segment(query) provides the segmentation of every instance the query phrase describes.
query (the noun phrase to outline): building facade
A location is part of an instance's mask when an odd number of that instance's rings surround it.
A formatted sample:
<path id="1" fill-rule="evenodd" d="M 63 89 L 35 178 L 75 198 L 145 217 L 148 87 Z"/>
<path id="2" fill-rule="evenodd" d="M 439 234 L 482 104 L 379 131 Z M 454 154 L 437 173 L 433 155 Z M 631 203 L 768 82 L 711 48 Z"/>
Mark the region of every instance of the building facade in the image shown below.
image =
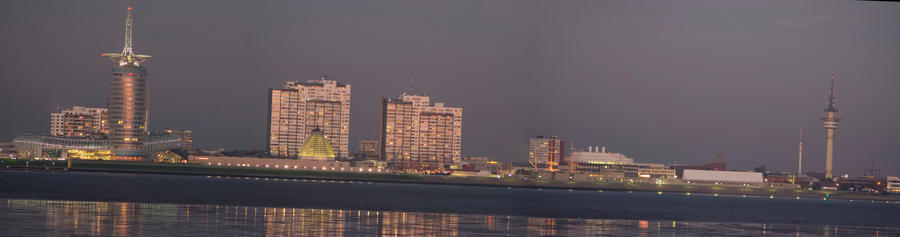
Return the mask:
<path id="1" fill-rule="evenodd" d="M 68 137 L 50 136 L 38 134 L 25 134 L 17 137 L 13 140 L 17 151 L 16 157 L 24 159 L 55 159 L 112 160 L 118 159 L 111 147 L 111 141 L 106 139 L 93 139 L 85 137 Z M 150 161 L 161 153 L 179 147 L 181 143 L 180 137 L 174 134 L 158 133 L 151 133 L 141 137 L 141 143 L 138 149 L 138 153 L 142 154 L 141 160 L 146 160 Z"/>
<path id="2" fill-rule="evenodd" d="M 461 128 L 462 108 L 445 107 L 443 103 L 431 103 L 428 96 L 413 95 L 405 93 L 395 98 L 384 98 L 382 107 L 381 146 L 381 158 L 390 162 L 410 164 L 428 164 L 452 163 L 460 160 L 461 142 Z"/>
<path id="3" fill-rule="evenodd" d="M 15 158 L 17 151 L 16 147 L 14 142 L 0 142 L 0 158 Z"/>
<path id="4" fill-rule="evenodd" d="M 170 134 L 174 134 L 179 136 L 181 139 L 182 144 L 182 148 L 188 149 L 192 149 L 193 147 L 193 135 L 192 130 L 188 129 L 166 129 L 162 131 L 162 132 Z"/>
<path id="5" fill-rule="evenodd" d="M 634 163 L 634 159 L 620 153 L 608 152 L 605 147 L 595 146 L 589 146 L 586 151 L 581 151 L 573 152 L 569 157 L 569 164 L 576 173 L 590 174 L 591 177 L 611 180 L 620 179 L 638 180 L 639 179 L 670 179 L 675 178 L 675 170 L 663 164 L 643 163 Z"/>
<path id="6" fill-rule="evenodd" d="M 380 160 L 380 154 L 379 149 L 380 151 L 379 141 L 372 139 L 365 139 L 359 140 L 358 149 L 358 154 L 360 158 L 368 160 Z"/>
<path id="7" fill-rule="evenodd" d="M 320 129 L 332 146 L 336 158 L 349 158 L 349 138 L 351 85 L 331 80 L 323 76 L 321 80 L 310 80 L 306 82 L 293 81 L 284 83 L 282 88 L 269 89 L 269 111 L 267 144 L 270 155 L 280 157 L 299 157 L 304 142 L 316 128 Z"/>
<path id="8" fill-rule="evenodd" d="M 581 164 L 615 165 L 630 164 L 634 162 L 633 158 L 628 157 L 624 154 L 612 152 L 607 152 L 605 147 L 601 147 L 589 146 L 586 151 L 581 151 L 573 152 L 569 157 L 570 162 Z"/>
<path id="9" fill-rule="evenodd" d="M 134 53 L 132 42 L 133 22 L 133 9 L 128 5 L 126 18 L 125 45 L 121 53 L 105 53 L 101 55 L 110 58 L 115 64 L 111 72 L 112 79 L 108 96 L 108 121 L 110 129 L 109 138 L 109 144 L 117 160 L 143 160 L 143 155 L 141 151 L 143 145 L 141 139 L 146 136 L 149 122 L 148 90 L 147 83 L 148 71 L 141 64 L 152 56 Z"/>
<path id="10" fill-rule="evenodd" d="M 544 165 L 552 170 L 560 165 L 565 163 L 564 157 L 566 156 L 565 151 L 565 141 L 562 140 L 555 136 L 547 137 L 541 136 L 537 136 L 529 139 L 529 160 L 534 164 L 542 164 Z"/>
<path id="11" fill-rule="evenodd" d="M 723 162 L 718 162 L 714 163 L 709 163 L 702 165 L 674 165 L 669 167 L 675 170 L 677 177 L 683 177 L 683 173 L 685 169 L 694 170 L 702 170 L 723 171 L 727 171 L 727 164 Z"/>
<path id="12" fill-rule="evenodd" d="M 92 108 L 80 106 L 74 106 L 68 109 L 64 109 L 50 115 L 50 134 L 54 136 L 77 137 L 87 136 L 97 134 L 109 134 L 108 117 L 108 109 L 104 108 Z"/>
<path id="13" fill-rule="evenodd" d="M 253 157 L 240 157 L 218 156 L 189 156 L 186 163 L 213 166 L 236 167 L 268 168 L 273 169 L 298 170 L 337 171 L 360 171 L 359 169 L 353 170 L 349 162 L 319 160 L 303 159 L 265 158 Z"/>
<path id="14" fill-rule="evenodd" d="M 886 179 L 886 186 L 885 190 L 890 193 L 894 193 L 895 194 L 900 193 L 900 177 L 894 176 L 887 176 Z"/>

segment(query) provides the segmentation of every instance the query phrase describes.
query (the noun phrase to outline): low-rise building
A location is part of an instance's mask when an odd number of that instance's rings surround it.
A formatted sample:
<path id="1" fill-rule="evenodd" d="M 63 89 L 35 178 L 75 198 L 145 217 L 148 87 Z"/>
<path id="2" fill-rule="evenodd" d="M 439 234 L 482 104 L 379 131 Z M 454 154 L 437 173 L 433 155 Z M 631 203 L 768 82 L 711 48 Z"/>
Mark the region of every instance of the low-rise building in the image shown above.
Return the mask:
<path id="1" fill-rule="evenodd" d="M 374 139 L 363 139 L 359 140 L 358 149 L 358 154 L 361 159 L 370 160 L 380 160 L 380 153 L 379 149 L 380 149 L 379 141 Z"/>
<path id="2" fill-rule="evenodd" d="M 886 179 L 886 186 L 885 191 L 889 192 L 890 193 L 900 193 L 900 177 L 894 176 L 888 176 Z"/>
<path id="3" fill-rule="evenodd" d="M 763 182 L 762 173 L 756 172 L 732 171 L 722 171 L 700 170 L 694 170 L 686 169 L 684 172 L 683 180 L 696 182 L 709 183 L 738 184 L 758 184 Z"/>
<path id="4" fill-rule="evenodd" d="M 862 176 L 860 177 L 846 178 L 842 178 L 838 179 L 837 184 L 837 189 L 842 190 L 854 192 L 876 192 L 879 188 L 880 183 L 880 179 L 870 176 Z"/>
<path id="5" fill-rule="evenodd" d="M 582 164 L 609 165 L 632 164 L 634 160 L 621 153 L 607 152 L 605 147 L 597 147 L 589 146 L 587 151 L 572 152 L 568 160 L 575 163 Z"/>
<path id="6" fill-rule="evenodd" d="M 588 174 L 594 179 L 602 180 L 631 179 L 669 179 L 675 177 L 675 170 L 669 168 L 663 164 L 639 163 L 634 163 L 634 159 L 620 153 L 608 152 L 605 147 L 599 147 L 589 146 L 587 151 L 573 152 L 569 158 L 569 165 L 575 173 L 583 173 Z"/>
<path id="7" fill-rule="evenodd" d="M 14 158 L 17 151 L 16 146 L 15 148 L 15 143 L 11 142 L 0 142 L 0 158 Z"/>
<path id="8" fill-rule="evenodd" d="M 764 182 L 771 183 L 796 183 L 797 179 L 796 175 L 792 173 L 782 172 L 778 172 L 776 173 L 766 173 L 762 176 L 764 176 Z"/>
<path id="9" fill-rule="evenodd" d="M 275 169 L 297 169 L 327 171 L 351 171 L 351 167 L 349 162 L 328 160 L 299 159 L 293 158 L 270 158 L 248 157 L 211 156 L 210 156 L 189 156 L 186 163 L 212 166 L 235 167 L 270 168 Z"/>
<path id="10" fill-rule="evenodd" d="M 25 134 L 14 138 L 18 158 L 31 159 L 74 159 L 97 160 L 110 160 L 115 158 L 110 145 L 110 141 L 106 139 L 95 139 L 84 137 L 68 137 L 52 136 L 37 134 Z M 150 133 L 141 138 L 141 144 L 139 152 L 145 157 L 142 158 L 150 162 L 161 153 L 179 147 L 181 143 L 180 137 L 174 134 L 158 133 Z"/>
<path id="11" fill-rule="evenodd" d="M 677 165 L 669 167 L 675 169 L 677 177 L 684 177 L 683 173 L 685 169 L 696 170 L 702 170 L 723 171 L 727 171 L 727 164 L 723 162 L 716 162 L 714 163 L 709 163 L 702 165 Z"/>
<path id="12" fill-rule="evenodd" d="M 591 174 L 593 178 L 604 179 L 669 179 L 675 177 L 675 171 L 662 164 L 637 163 L 625 164 L 603 164 L 581 163 L 577 163 L 574 168 L 577 173 L 584 173 Z"/>
<path id="13" fill-rule="evenodd" d="M 175 134 L 181 137 L 182 147 L 186 149 L 192 149 L 193 147 L 193 135 L 192 130 L 188 129 L 170 129 L 166 128 L 162 132 L 170 134 Z"/>
<path id="14" fill-rule="evenodd" d="M 485 174 L 492 175 L 496 175 L 500 173 L 500 166 L 503 164 L 488 157 L 471 156 L 462 158 L 458 163 L 445 165 L 444 169 L 452 171 L 452 175 L 456 175 L 469 174 L 470 177 L 473 173 L 479 176 L 484 176 Z"/>
<path id="15" fill-rule="evenodd" d="M 663 164 L 637 163 L 635 163 L 631 165 L 625 165 L 626 169 L 626 176 L 631 176 L 630 174 L 634 173 L 639 178 L 662 179 L 667 179 L 675 177 L 675 170 L 669 168 Z M 636 170 L 634 171 L 628 171 L 630 170 Z"/>

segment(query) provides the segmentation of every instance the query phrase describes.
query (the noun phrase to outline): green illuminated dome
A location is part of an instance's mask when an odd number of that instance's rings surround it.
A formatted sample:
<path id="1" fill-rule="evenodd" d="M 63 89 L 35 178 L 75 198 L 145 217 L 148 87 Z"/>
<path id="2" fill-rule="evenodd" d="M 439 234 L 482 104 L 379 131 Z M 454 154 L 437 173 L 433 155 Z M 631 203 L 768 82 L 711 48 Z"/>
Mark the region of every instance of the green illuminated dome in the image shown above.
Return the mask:
<path id="1" fill-rule="evenodd" d="M 320 128 L 313 129 L 311 134 L 304 143 L 302 148 L 299 154 L 300 157 L 307 158 L 321 159 L 330 158 L 335 158 L 334 154 L 333 149 L 328 139 L 324 137 L 324 134 Z"/>

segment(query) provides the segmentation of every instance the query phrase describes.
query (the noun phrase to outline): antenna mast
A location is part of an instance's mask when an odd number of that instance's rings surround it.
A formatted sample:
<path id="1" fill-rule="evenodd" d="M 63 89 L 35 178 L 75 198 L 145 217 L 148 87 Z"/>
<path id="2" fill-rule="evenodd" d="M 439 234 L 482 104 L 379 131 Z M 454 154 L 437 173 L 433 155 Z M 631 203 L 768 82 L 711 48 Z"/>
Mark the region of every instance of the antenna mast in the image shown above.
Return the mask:
<path id="1" fill-rule="evenodd" d="M 143 62 L 147 60 L 152 57 L 149 55 L 138 55 L 134 54 L 133 47 L 133 9 L 131 5 L 130 1 L 128 1 L 127 7 L 125 31 L 125 44 L 122 53 L 106 53 L 102 54 L 102 56 L 110 58 L 110 60 L 116 63 L 120 66 L 133 66 L 138 67 Z"/>
<path id="2" fill-rule="evenodd" d="M 125 45 L 122 54 L 123 56 L 132 57 L 134 56 L 133 47 L 133 10 L 129 0 L 127 8 L 126 22 L 125 39 Z"/>
<path id="3" fill-rule="evenodd" d="M 798 154 L 798 169 L 797 178 L 798 180 L 801 176 L 802 178 L 802 163 L 803 145 L 803 141 L 802 143 L 803 135 L 803 128 L 801 128 L 800 131 L 799 147 Z"/>
<path id="4" fill-rule="evenodd" d="M 836 114 L 837 112 L 834 93 L 834 84 L 835 78 L 833 75 L 830 80 L 830 87 L 827 98 L 826 116 L 822 118 L 824 122 L 824 127 L 826 130 L 826 158 L 825 179 L 833 179 L 833 159 L 834 137 L 834 133 L 839 121 L 841 120 Z"/>

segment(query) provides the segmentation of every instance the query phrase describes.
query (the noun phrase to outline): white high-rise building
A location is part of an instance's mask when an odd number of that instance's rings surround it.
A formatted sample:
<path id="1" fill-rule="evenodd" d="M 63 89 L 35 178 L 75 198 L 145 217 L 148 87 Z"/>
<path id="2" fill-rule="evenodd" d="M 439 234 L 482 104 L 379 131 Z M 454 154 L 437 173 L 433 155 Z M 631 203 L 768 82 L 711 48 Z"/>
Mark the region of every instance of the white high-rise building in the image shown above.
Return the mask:
<path id="1" fill-rule="evenodd" d="M 396 98 L 383 98 L 381 138 L 381 147 L 382 159 L 393 162 L 428 163 L 449 163 L 460 160 L 461 142 L 461 126 L 462 108 L 445 107 L 443 103 L 431 103 L 429 97 L 404 93 Z"/>
<path id="2" fill-rule="evenodd" d="M 93 134 L 109 134 L 109 128 L 107 120 L 108 109 L 104 108 L 92 108 L 80 106 L 73 106 L 72 108 L 59 111 L 50 115 L 50 134 L 54 136 L 59 136 L 76 137 L 87 136 Z"/>
<path id="3" fill-rule="evenodd" d="M 350 156 L 349 149 L 350 104 L 351 88 L 349 84 L 330 80 L 323 76 L 321 80 L 311 80 L 304 82 L 297 81 L 285 82 L 281 88 L 268 90 L 270 99 L 267 142 L 270 155 L 282 157 L 299 157 L 303 144 L 312 133 L 314 129 L 319 128 L 332 146 L 335 158 L 346 158 Z"/>

